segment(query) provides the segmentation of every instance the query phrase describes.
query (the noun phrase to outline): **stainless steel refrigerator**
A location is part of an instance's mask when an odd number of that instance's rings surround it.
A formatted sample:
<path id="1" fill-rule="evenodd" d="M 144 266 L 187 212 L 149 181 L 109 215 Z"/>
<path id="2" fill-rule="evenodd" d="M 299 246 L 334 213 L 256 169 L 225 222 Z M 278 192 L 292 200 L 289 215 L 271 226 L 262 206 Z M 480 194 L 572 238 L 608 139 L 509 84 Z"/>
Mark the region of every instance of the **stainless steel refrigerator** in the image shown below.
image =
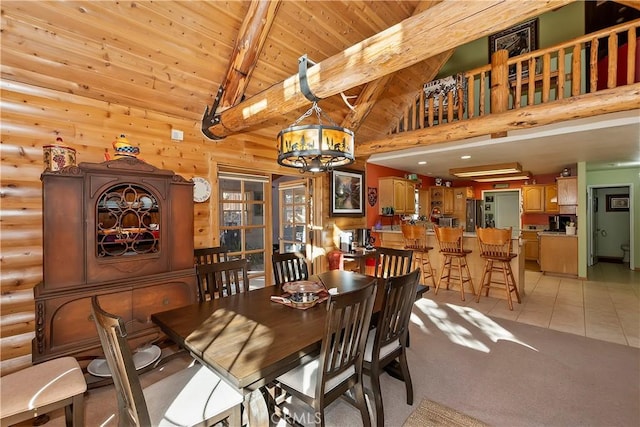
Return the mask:
<path id="1" fill-rule="evenodd" d="M 482 227 L 483 225 L 483 204 L 482 200 L 476 200 L 470 199 L 466 201 L 466 216 L 465 231 L 470 232 L 475 232 L 475 226 Z"/>

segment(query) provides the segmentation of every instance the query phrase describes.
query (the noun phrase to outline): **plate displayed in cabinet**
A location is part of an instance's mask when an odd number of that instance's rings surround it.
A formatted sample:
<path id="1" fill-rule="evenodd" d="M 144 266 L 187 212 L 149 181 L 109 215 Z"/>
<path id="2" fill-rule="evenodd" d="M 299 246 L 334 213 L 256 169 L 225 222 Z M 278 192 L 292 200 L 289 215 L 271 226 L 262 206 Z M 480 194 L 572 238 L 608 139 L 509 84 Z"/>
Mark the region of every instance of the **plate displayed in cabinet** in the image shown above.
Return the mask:
<path id="1" fill-rule="evenodd" d="M 193 200 L 196 202 L 204 202 L 208 200 L 211 194 L 211 186 L 209 182 L 205 178 L 199 177 L 193 177 L 192 180 L 194 183 L 194 187 Z"/>

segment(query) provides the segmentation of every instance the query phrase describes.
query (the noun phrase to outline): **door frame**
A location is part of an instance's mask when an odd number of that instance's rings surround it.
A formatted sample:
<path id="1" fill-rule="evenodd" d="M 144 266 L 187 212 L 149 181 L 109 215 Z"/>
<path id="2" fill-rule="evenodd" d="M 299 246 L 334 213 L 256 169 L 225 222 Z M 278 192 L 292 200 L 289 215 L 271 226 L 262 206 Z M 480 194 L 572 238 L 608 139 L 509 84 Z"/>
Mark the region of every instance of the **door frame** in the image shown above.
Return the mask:
<path id="1" fill-rule="evenodd" d="M 634 271 L 635 267 L 634 256 L 635 251 L 634 236 L 635 236 L 634 223 L 635 212 L 634 211 L 634 187 L 633 183 L 609 183 L 605 184 L 597 184 L 587 185 L 587 207 L 586 211 L 587 229 L 587 267 L 594 265 L 595 250 L 596 250 L 594 239 L 595 227 L 595 222 L 593 216 L 593 210 L 594 206 L 593 202 L 594 192 L 595 189 L 610 188 L 627 188 L 629 196 L 629 236 L 630 248 L 629 255 L 630 259 L 629 268 Z"/>
<path id="2" fill-rule="evenodd" d="M 481 195 L 483 203 L 482 205 L 484 210 L 485 196 L 485 193 L 509 192 L 518 192 L 518 200 L 519 222 L 519 230 L 521 234 L 523 228 L 522 219 L 523 211 L 522 192 L 522 188 L 506 188 L 504 189 L 489 189 L 481 191 Z M 483 226 L 484 224 L 484 211 L 483 212 Z M 494 214 L 495 216 L 495 211 Z"/>

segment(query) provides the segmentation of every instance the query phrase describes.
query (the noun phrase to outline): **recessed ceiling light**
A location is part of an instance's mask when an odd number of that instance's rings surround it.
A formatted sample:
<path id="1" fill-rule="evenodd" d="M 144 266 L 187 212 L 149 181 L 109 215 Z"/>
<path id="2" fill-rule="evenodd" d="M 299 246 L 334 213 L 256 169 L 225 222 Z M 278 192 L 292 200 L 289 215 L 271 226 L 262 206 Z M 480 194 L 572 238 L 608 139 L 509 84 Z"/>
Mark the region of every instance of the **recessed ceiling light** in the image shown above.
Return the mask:
<path id="1" fill-rule="evenodd" d="M 469 155 L 465 155 L 461 156 L 461 159 L 469 159 L 472 157 Z"/>
<path id="2" fill-rule="evenodd" d="M 428 163 L 425 161 L 419 161 L 418 164 L 420 165 L 424 165 Z"/>

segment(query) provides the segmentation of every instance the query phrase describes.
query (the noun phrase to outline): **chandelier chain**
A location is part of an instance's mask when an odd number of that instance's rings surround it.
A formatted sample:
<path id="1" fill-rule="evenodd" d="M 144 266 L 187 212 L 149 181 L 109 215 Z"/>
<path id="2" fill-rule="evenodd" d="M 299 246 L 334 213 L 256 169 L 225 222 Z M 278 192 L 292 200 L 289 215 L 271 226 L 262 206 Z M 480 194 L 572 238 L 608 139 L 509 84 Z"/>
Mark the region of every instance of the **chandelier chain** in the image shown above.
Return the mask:
<path id="1" fill-rule="evenodd" d="M 295 126 L 315 112 L 318 120 L 319 124 L 322 125 L 322 119 L 323 115 L 334 127 L 339 125 L 327 114 L 319 107 L 316 101 L 314 101 L 311 107 L 294 122 L 291 126 Z"/>

